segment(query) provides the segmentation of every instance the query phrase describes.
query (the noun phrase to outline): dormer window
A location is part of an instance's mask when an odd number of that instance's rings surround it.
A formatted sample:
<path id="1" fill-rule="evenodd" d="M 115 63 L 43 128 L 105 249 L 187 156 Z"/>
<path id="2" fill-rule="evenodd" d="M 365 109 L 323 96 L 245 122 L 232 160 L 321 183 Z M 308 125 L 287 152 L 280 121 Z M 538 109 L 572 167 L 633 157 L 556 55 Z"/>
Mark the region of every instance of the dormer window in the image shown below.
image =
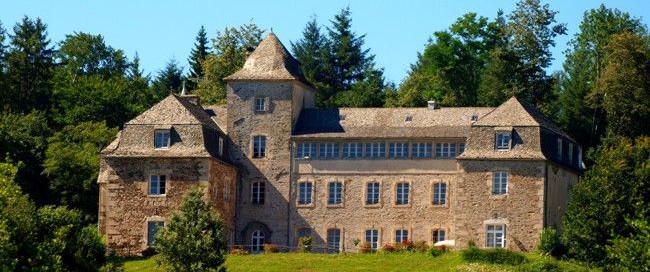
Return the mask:
<path id="1" fill-rule="evenodd" d="M 497 132 L 495 138 L 496 136 L 495 143 L 496 141 L 495 148 L 496 150 L 503 151 L 510 150 L 511 144 L 511 132 L 507 132 L 503 131 L 504 132 Z"/>
<path id="2" fill-rule="evenodd" d="M 170 147 L 170 142 L 171 144 L 170 137 L 170 130 L 155 130 L 154 141 L 154 145 L 156 149 L 166 149 Z"/>
<path id="3" fill-rule="evenodd" d="M 264 112 L 268 111 L 268 97 L 256 97 L 255 100 L 255 111 L 258 112 Z"/>

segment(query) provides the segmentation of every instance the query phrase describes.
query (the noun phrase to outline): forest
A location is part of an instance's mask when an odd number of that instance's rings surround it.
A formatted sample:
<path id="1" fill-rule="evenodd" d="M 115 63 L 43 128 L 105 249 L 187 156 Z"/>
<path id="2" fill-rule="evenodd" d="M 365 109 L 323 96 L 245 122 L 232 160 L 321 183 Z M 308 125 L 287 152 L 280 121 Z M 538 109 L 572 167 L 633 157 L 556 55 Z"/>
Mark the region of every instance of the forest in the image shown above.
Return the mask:
<path id="1" fill-rule="evenodd" d="M 585 151 L 585 170 L 573 194 L 554 253 L 559 257 L 613 269 L 646 270 L 650 267 L 650 91 L 650 36 L 643 20 L 621 10 L 601 6 L 584 12 L 579 31 L 569 42 L 562 70 L 548 73 L 553 57 L 551 51 L 559 35 L 567 35 L 566 25 L 555 18 L 557 11 L 537 0 L 521 0 L 509 15 L 497 10 L 491 19 L 468 11 L 447 28 L 434 31 L 402 82 L 388 82 L 374 60 L 373 50 L 365 44 L 365 35 L 354 32 L 352 11 L 345 7 L 325 25 L 319 25 L 315 19 L 305 22 L 301 39 L 284 44 L 302 66 L 302 73 L 318 88 L 317 103 L 318 107 L 424 107 L 430 99 L 448 107 L 497 106 L 514 95 L 536 106 L 580 143 Z M 61 41 L 49 40 L 47 23 L 38 18 L 23 17 L 19 22 L 0 22 L 0 271 L 97 271 L 106 261 L 106 252 L 97 229 L 98 197 L 97 180 L 101 150 L 111 142 L 122 125 L 172 93 L 179 93 L 183 84 L 205 104 L 225 104 L 226 92 L 224 78 L 242 66 L 248 53 L 259 43 L 267 29 L 252 23 L 220 29 L 213 38 L 200 26 L 189 58 L 182 64 L 173 59 L 152 75 L 144 72 L 137 54 L 129 59 L 124 51 L 106 44 L 103 35 L 72 31 Z"/>

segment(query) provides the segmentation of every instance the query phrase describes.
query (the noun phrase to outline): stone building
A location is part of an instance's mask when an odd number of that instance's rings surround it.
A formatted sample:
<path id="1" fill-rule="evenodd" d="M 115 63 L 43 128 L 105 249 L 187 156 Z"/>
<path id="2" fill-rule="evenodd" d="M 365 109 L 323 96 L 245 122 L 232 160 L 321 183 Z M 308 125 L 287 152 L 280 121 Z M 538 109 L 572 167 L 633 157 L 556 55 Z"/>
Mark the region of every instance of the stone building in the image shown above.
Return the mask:
<path id="1" fill-rule="evenodd" d="M 316 88 L 301 75 L 299 64 L 271 32 L 247 59 L 241 70 L 227 77 L 227 104 L 217 106 L 201 105 L 199 97 L 188 95 L 171 95 L 125 125 L 115 141 L 103 151 L 100 169 L 100 230 L 107 237 L 108 246 L 124 254 L 136 254 L 150 246 L 157 226 L 163 225 L 189 188 L 199 186 L 224 219 L 230 231 L 229 242 L 234 245 L 244 245 L 253 252 L 261 250 L 264 243 L 272 243 L 288 248 L 296 248 L 300 236 L 312 236 L 317 248 L 332 252 L 357 250 L 353 240 L 368 241 L 373 248 L 407 239 L 431 244 L 452 239 L 459 248 L 471 241 L 483 247 L 504 247 L 523 251 L 535 249 L 543 227 L 559 227 L 572 187 L 578 180 L 581 169 L 581 149 L 575 141 L 528 103 L 513 97 L 498 107 L 439 107 L 432 101 L 427 108 L 351 108 L 315 109 Z"/>

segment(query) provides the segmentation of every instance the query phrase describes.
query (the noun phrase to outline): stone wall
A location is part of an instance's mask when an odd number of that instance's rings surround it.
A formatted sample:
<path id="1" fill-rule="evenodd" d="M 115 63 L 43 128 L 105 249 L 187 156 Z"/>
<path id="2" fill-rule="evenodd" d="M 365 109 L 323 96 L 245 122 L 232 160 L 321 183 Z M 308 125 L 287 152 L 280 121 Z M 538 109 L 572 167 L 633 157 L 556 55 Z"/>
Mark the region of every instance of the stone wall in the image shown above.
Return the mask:
<path id="1" fill-rule="evenodd" d="M 216 191 L 220 189 L 210 188 L 210 184 L 218 185 L 234 181 L 234 169 L 224 164 L 216 163 L 214 159 L 208 158 L 102 158 L 99 177 L 100 191 L 100 231 L 106 238 L 108 248 L 116 250 L 121 255 L 138 255 L 143 250 L 147 248 L 147 221 L 163 221 L 167 222 L 172 211 L 177 210 L 184 195 L 195 186 L 202 185 L 206 193 Z M 164 195 L 148 195 L 148 179 L 151 174 L 162 174 L 167 176 L 166 191 Z M 215 200 L 217 212 L 225 216 L 226 222 L 232 222 L 234 199 L 230 199 L 230 203 L 226 204 Z M 210 178 L 210 174 L 224 176 Z"/>
<path id="2" fill-rule="evenodd" d="M 283 245 L 287 243 L 286 236 L 288 229 L 287 225 L 289 188 L 290 152 L 290 140 L 292 129 L 293 106 L 292 102 L 293 92 L 293 83 L 289 81 L 283 82 L 256 82 L 232 81 L 227 84 L 228 132 L 230 139 L 229 157 L 231 162 L 237 166 L 239 170 L 237 217 L 236 227 L 237 231 L 236 238 L 236 244 L 250 244 L 250 234 L 257 225 L 264 231 L 267 242 Z M 256 181 L 265 182 L 265 200 L 263 205 L 251 204 L 251 184 Z M 266 156 L 262 158 L 252 158 L 253 139 L 255 135 L 266 135 Z M 268 112 L 254 112 L 255 97 L 265 96 L 269 98 Z"/>
<path id="3" fill-rule="evenodd" d="M 469 241 L 474 241 L 480 248 L 486 244 L 485 235 L 486 223 L 500 223 L 506 225 L 506 247 L 515 250 L 528 251 L 536 248 L 542 230 L 544 226 L 544 186 L 546 161 L 516 161 L 459 160 L 459 164 L 462 170 L 460 177 L 461 181 L 452 187 L 456 196 L 452 201 L 452 211 L 456 233 L 456 246 L 465 247 Z M 492 195 L 492 175 L 493 171 L 509 171 L 507 195 Z"/>
<path id="4" fill-rule="evenodd" d="M 236 198 L 236 179 L 237 173 L 236 169 L 232 166 L 215 159 L 210 159 L 209 181 L 210 185 L 207 194 L 209 196 L 210 202 L 220 214 L 221 217 L 224 221 L 224 225 L 227 229 L 229 244 L 233 244 L 235 236 Z"/>
<path id="5" fill-rule="evenodd" d="M 579 177 L 575 170 L 568 170 L 568 168 L 560 166 L 554 163 L 549 162 L 546 169 L 547 173 L 546 207 L 545 218 L 545 226 L 553 227 L 561 231 L 562 225 L 562 217 L 566 211 L 567 206 L 569 201 L 572 188 L 578 181 Z"/>
<path id="6" fill-rule="evenodd" d="M 412 175 L 397 173 L 393 175 L 296 175 L 293 180 L 292 200 L 291 237 L 291 246 L 296 246 L 298 242 L 298 229 L 303 228 L 310 228 L 316 245 L 326 246 L 327 228 L 339 228 L 342 232 L 342 248 L 347 251 L 357 251 L 353 243 L 354 238 L 365 242 L 365 230 L 375 228 L 379 230 L 379 245 L 395 242 L 395 229 L 408 229 L 410 238 L 414 241 L 425 241 L 432 245 L 432 229 L 446 229 L 446 239 L 453 239 L 454 234 L 451 211 L 451 202 L 457 195 L 450 189 L 457 180 L 456 173 L 438 174 Z M 332 181 L 338 181 L 344 183 L 343 205 L 328 205 L 328 184 Z M 298 193 L 298 182 L 311 181 L 313 185 L 313 203 L 309 205 L 298 205 L 297 201 Z M 366 205 L 366 183 L 371 181 L 381 182 L 380 205 Z M 447 205 L 433 205 L 433 182 L 447 182 Z M 406 182 L 410 184 L 409 205 L 395 205 L 397 182 Z"/>

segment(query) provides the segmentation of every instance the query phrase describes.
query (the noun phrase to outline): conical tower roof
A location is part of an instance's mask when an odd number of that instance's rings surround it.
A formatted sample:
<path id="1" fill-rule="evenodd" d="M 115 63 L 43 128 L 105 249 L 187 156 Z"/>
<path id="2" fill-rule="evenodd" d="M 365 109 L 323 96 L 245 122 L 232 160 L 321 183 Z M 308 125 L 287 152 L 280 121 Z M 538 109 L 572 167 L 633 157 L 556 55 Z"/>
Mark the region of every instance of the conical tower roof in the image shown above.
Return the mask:
<path id="1" fill-rule="evenodd" d="M 310 86 L 311 85 L 305 78 L 300 69 L 300 63 L 291 55 L 273 32 L 270 32 L 260 43 L 252 53 L 248 56 L 242 69 L 225 78 L 227 80 L 298 80 Z"/>

